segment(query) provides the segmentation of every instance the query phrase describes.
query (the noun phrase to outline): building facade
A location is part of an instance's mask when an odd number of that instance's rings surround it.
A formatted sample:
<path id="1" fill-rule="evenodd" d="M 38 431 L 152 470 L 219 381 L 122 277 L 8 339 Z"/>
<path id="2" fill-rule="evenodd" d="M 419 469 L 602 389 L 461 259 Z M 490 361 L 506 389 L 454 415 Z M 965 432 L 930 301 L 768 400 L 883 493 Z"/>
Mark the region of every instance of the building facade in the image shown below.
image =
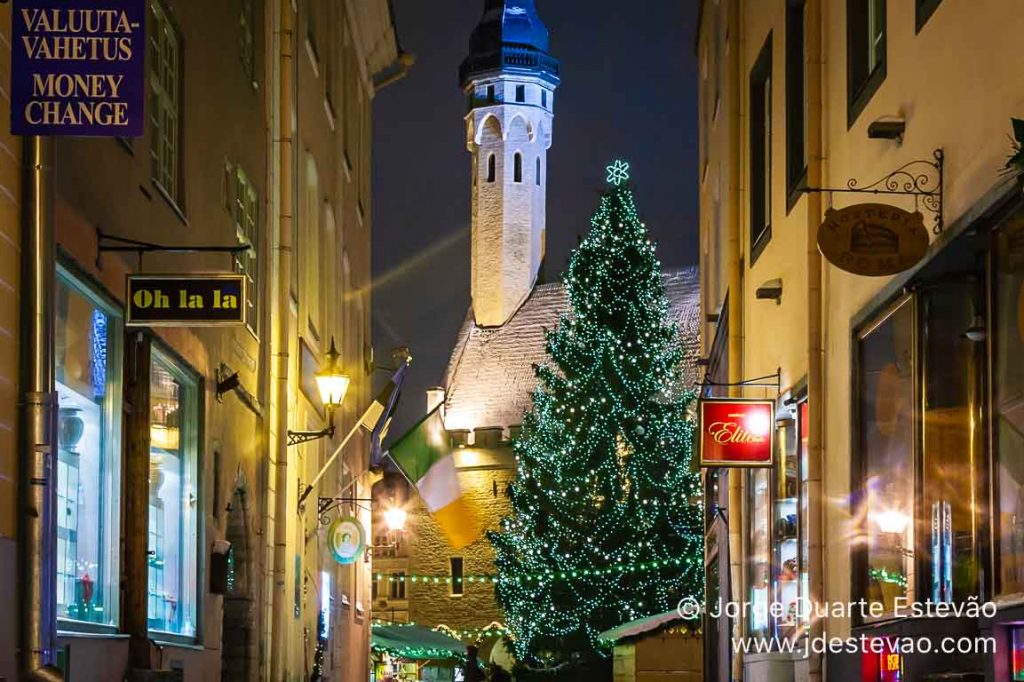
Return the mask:
<path id="1" fill-rule="evenodd" d="M 59 138 L 54 141 L 53 229 L 56 243 L 53 337 L 56 439 L 48 482 L 57 505 L 55 536 L 43 542 L 57 573 L 44 579 L 55 591 L 55 661 L 75 681 L 165 677 L 170 679 L 307 680 L 320 657 L 327 680 L 368 678 L 370 562 L 340 566 L 329 557 L 316 496 L 368 497 L 369 441 L 360 433 L 302 508 L 297 498 L 365 408 L 370 396 L 369 297 L 371 104 L 375 92 L 405 72 L 387 2 L 173 2 L 147 1 L 146 130 L 141 138 Z M 246 280 L 244 324 L 232 327 L 133 326 L 125 318 L 126 275 L 141 274 L 237 273 Z M 9 289 L 0 327 L 17 329 L 18 157 L 22 140 L 6 136 L 3 182 L 9 215 L 1 231 L 12 242 L 0 278 Z M 334 421 L 335 436 L 289 448 L 287 431 L 322 430 L 329 421 L 313 379 L 334 339 L 351 385 Z M 0 602 L 18 603 L 18 516 L 17 496 L 4 494 L 0 520 Z M 18 610 L 6 608 L 0 624 L 0 679 L 17 680 Z M 0 487 L 16 491 L 19 448 L 10 447 L 0 460 Z M 5 351 L 0 375 L 11 393 L 12 411 L 21 399 L 6 362 L 30 351 L 16 346 Z M 2 414 L 0 430 L 14 440 L 13 420 Z M 11 5 L 3 6 L 1 29 L 10 26 Z M 244 248 L 210 253 L 208 246 Z"/>
<path id="2" fill-rule="evenodd" d="M 740 397 L 777 398 L 777 464 L 771 469 L 707 470 L 707 599 L 754 604 L 739 617 L 706 620 L 706 680 L 790 680 L 1009 679 L 1020 675 L 1020 543 L 1020 426 L 1015 410 L 1019 372 L 1011 360 L 1020 341 L 1019 235 L 1022 214 L 1019 168 L 1005 166 L 1013 152 L 1011 119 L 1024 110 L 1024 89 L 1006 76 L 1022 66 L 1013 42 L 1024 17 L 1013 3 L 889 2 L 883 0 L 701 1 L 697 47 L 700 93 L 702 342 L 710 378 L 725 384 L 778 375 L 780 386 L 737 386 L 719 389 Z M 880 637 L 888 648 L 900 637 L 925 637 L 935 649 L 930 654 L 911 651 L 735 654 L 730 641 L 805 637 Z M 819 227 L 827 220 L 853 220 L 849 235 L 827 261 L 818 249 Z M 906 603 L 986 604 L 986 610 L 942 618 L 910 615 Z M 929 242 L 922 258 L 891 267 L 906 252 L 899 239 L 924 232 Z M 906 233 L 892 227 L 890 207 L 922 215 Z M 804 600 L 819 604 L 866 603 L 810 618 Z M 892 275 L 867 276 L 868 265 L 881 261 Z M 955 653 L 938 652 L 946 637 L 954 638 Z"/>

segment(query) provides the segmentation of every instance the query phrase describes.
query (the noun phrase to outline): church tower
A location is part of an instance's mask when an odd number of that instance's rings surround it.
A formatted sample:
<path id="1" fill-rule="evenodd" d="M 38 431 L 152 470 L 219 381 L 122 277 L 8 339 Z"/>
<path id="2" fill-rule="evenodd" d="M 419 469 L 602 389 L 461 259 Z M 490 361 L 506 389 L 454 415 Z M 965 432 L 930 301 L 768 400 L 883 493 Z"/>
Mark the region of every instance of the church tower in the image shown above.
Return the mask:
<path id="1" fill-rule="evenodd" d="M 472 258 L 471 281 L 472 305 L 476 323 L 483 327 L 501 326 L 506 323 L 534 288 L 544 255 L 546 207 L 547 153 L 552 137 L 554 91 L 558 84 L 558 62 L 548 54 L 548 32 L 537 14 L 534 0 L 485 0 L 484 15 L 470 37 L 470 53 L 460 67 L 460 81 L 467 97 L 467 147 L 472 155 Z"/>

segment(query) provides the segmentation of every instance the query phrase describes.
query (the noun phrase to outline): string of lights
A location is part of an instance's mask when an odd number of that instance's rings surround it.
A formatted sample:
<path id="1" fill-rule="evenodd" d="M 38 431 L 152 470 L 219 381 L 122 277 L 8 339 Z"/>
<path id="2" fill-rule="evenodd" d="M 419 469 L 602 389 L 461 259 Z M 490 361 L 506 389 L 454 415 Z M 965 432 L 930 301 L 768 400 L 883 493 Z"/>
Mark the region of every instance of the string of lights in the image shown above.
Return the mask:
<path id="1" fill-rule="evenodd" d="M 626 163 L 609 166 L 610 189 L 603 195 L 588 234 L 573 252 L 563 281 L 570 309 L 547 336 L 548 362 L 536 368 L 538 386 L 514 448 L 518 473 L 511 490 L 511 512 L 491 536 L 499 576 L 494 587 L 521 662 L 546 664 L 569 659 L 574 651 L 593 658 L 611 653 L 597 635 L 622 623 L 673 609 L 682 597 L 701 597 L 703 537 L 699 477 L 692 469 L 692 426 L 687 417 L 693 396 L 683 390 L 683 355 L 676 326 L 669 316 L 660 263 L 635 206 Z"/>

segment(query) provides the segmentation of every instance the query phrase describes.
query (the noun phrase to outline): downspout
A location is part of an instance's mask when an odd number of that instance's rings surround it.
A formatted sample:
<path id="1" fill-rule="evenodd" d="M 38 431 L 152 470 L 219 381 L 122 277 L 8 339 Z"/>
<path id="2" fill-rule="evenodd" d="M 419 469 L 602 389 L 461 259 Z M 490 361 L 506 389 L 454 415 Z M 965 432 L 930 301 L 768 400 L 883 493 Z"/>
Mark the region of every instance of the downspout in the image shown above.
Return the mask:
<path id="1" fill-rule="evenodd" d="M 808 596 L 812 604 L 824 604 L 824 491 L 823 480 L 824 458 L 824 354 L 823 339 L 822 258 L 817 246 L 817 232 L 822 220 L 822 194 L 817 192 L 806 193 L 807 207 L 806 244 L 808 315 L 807 361 L 808 365 L 808 461 L 807 484 L 808 508 Z M 806 0 L 805 9 L 806 13 L 807 183 L 810 187 L 822 187 L 823 138 L 822 79 L 823 40 L 821 0 Z M 810 652 L 808 679 L 814 682 L 822 679 L 823 654 Z M 813 617 L 809 624 L 809 637 L 816 638 L 823 634 L 823 621 Z"/>
<path id="2" fill-rule="evenodd" d="M 65 676 L 56 667 L 56 564 L 54 546 L 56 535 L 56 428 L 57 396 L 55 389 L 55 290 L 56 270 L 54 213 L 54 143 L 51 137 L 24 137 L 23 150 L 22 314 L 21 319 L 21 401 L 23 423 L 20 430 L 21 528 L 20 643 L 22 678 L 23 682 L 61 682 Z"/>
<path id="3" fill-rule="evenodd" d="M 738 44 L 731 51 L 733 67 L 729 84 L 731 105 L 729 109 L 729 181 L 728 266 L 729 288 L 728 323 L 728 382 L 735 385 L 730 389 L 730 395 L 739 396 L 739 388 L 735 386 L 743 378 L 743 274 L 741 196 L 742 178 L 741 168 L 742 158 L 741 148 L 744 100 L 742 96 L 744 40 L 741 17 L 744 0 L 735 0 L 730 12 L 731 32 Z M 743 470 L 734 468 L 728 473 L 728 534 L 730 590 L 729 601 L 744 601 L 743 570 Z M 731 676 L 734 681 L 743 680 L 743 656 L 741 651 L 735 651 L 732 656 Z M 732 639 L 736 643 L 743 638 L 745 631 L 745 618 L 742 608 L 732 624 Z"/>
<path id="4" fill-rule="evenodd" d="M 273 354 L 277 384 L 275 501 L 272 612 L 270 671 L 271 681 L 285 680 L 286 673 L 288 613 L 286 577 L 288 563 L 287 559 L 288 521 L 291 515 L 288 503 L 290 482 L 289 476 L 287 434 L 289 423 L 288 399 L 289 395 L 291 274 L 292 266 L 294 156 L 293 141 L 294 122 L 293 109 L 294 73 L 294 17 L 292 0 L 279 0 L 280 10 L 278 27 L 279 71 L 279 163 L 278 174 L 279 196 L 279 237 L 275 255 L 278 259 L 277 342 Z"/>

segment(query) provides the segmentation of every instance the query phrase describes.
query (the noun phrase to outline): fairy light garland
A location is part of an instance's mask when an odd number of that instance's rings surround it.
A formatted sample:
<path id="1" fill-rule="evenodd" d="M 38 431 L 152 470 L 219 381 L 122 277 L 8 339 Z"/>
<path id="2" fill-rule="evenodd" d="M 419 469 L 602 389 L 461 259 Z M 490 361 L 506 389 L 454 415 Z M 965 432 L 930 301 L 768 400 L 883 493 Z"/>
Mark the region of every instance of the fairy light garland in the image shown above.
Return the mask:
<path id="1" fill-rule="evenodd" d="M 677 558 L 672 559 L 652 560 L 633 563 L 624 563 L 598 568 L 587 568 L 565 572 L 547 571 L 543 573 L 507 576 L 489 575 L 469 575 L 462 578 L 454 578 L 448 575 L 407 574 L 395 573 L 391 574 L 379 573 L 375 574 L 376 579 L 391 583 L 408 580 L 414 583 L 446 585 L 463 583 L 494 584 L 500 582 L 528 583 L 561 580 L 574 580 L 578 578 L 590 576 L 606 576 L 625 573 L 633 573 L 672 567 L 688 567 L 699 562 L 695 557 Z"/>
<path id="2" fill-rule="evenodd" d="M 639 219 L 628 180 L 628 164 L 618 162 L 608 168 L 610 186 L 591 222 L 592 230 L 573 252 L 563 281 L 570 309 L 547 336 L 548 362 L 537 368 L 538 387 L 514 448 L 518 473 L 511 490 L 511 512 L 491 537 L 499 576 L 494 584 L 519 661 L 541 663 L 564 660 L 576 651 L 587 657 L 607 656 L 610 650 L 596 638 L 600 632 L 640 617 L 670 610 L 684 597 L 702 596 L 703 534 L 699 475 L 691 470 L 693 429 L 686 416 L 694 398 L 682 387 L 683 354 L 675 324 L 669 318 L 660 262 L 643 223 Z"/>
<path id="3" fill-rule="evenodd" d="M 476 628 L 453 628 L 445 624 L 439 624 L 432 626 L 426 626 L 435 631 L 446 634 L 460 640 L 474 640 L 510 635 L 510 630 L 501 623 L 493 623 L 489 626 Z M 411 627 L 418 624 L 414 622 L 401 623 L 379 620 L 373 620 L 373 627 Z"/>

